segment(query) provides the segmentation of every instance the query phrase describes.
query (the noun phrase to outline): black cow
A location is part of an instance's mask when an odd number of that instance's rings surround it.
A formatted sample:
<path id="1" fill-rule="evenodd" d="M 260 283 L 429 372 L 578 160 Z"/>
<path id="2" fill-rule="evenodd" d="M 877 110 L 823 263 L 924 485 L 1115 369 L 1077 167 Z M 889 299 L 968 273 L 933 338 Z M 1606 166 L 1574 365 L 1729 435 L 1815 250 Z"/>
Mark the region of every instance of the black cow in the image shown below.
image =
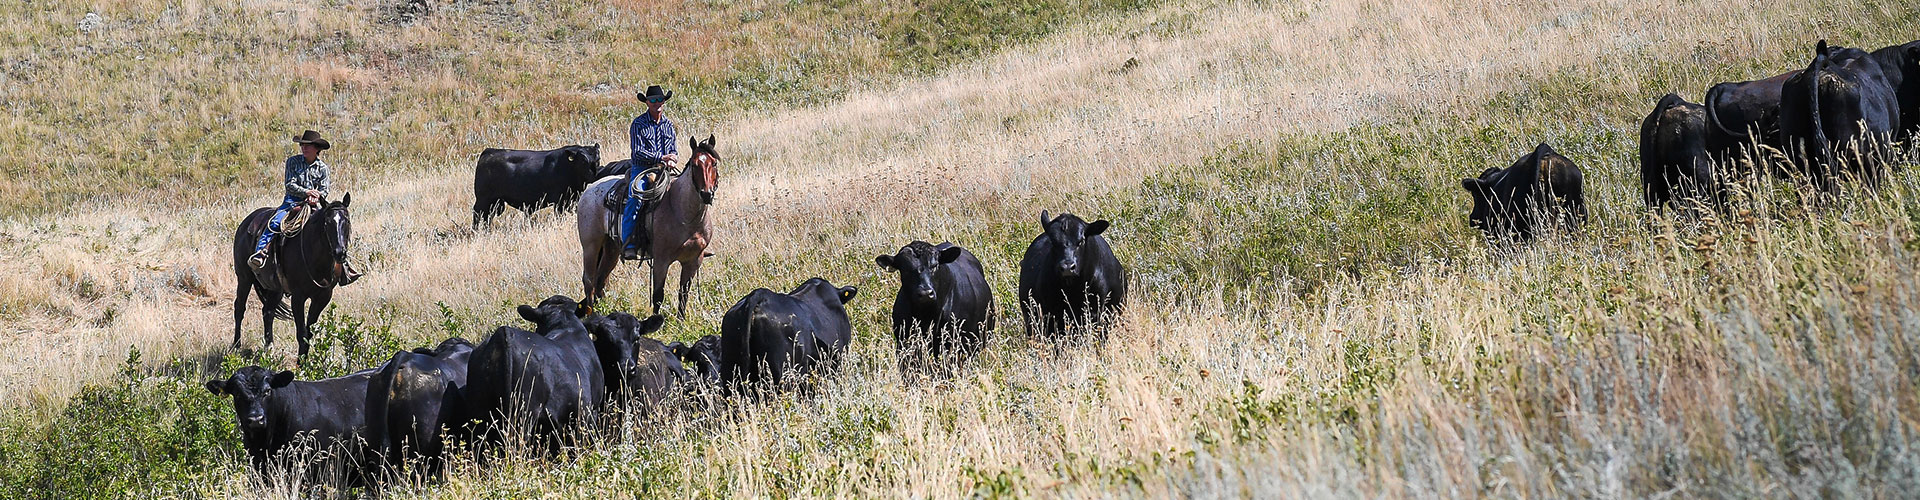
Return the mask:
<path id="1" fill-rule="evenodd" d="M 878 255 L 875 260 L 879 266 L 896 271 L 902 281 L 893 305 L 892 324 L 902 375 L 912 370 L 924 368 L 930 359 L 943 364 L 968 360 L 984 346 L 988 335 L 995 327 L 992 292 L 985 278 L 980 261 L 968 250 L 947 242 L 936 245 L 923 241 L 913 241 L 893 255 Z"/>
<path id="2" fill-rule="evenodd" d="M 1785 81 L 1800 73 L 1796 70 L 1764 79 L 1740 82 L 1722 82 L 1711 87 L 1704 97 L 1706 132 L 1706 148 L 1718 164 L 1727 167 L 1738 167 L 1751 164 L 1754 159 L 1749 156 L 1755 146 L 1767 146 L 1777 150 L 1784 149 L 1784 143 L 1779 134 L 1779 114 L 1781 94 Z M 1741 163 L 1740 159 L 1747 159 L 1749 163 Z"/>
<path id="3" fill-rule="evenodd" d="M 584 146 L 574 145 L 551 150 L 537 151 L 488 148 L 481 153 L 476 164 L 474 183 L 473 227 L 477 228 L 502 211 L 504 204 L 529 213 L 550 204 L 560 211 L 570 211 L 586 185 L 595 180 L 600 167 L 598 145 Z"/>
<path id="4" fill-rule="evenodd" d="M 1461 185 L 1473 196 L 1474 206 L 1469 218 L 1470 225 L 1481 230 L 1491 239 L 1498 241 L 1524 241 L 1534 238 L 1539 220 L 1557 221 L 1565 227 L 1572 228 L 1582 225 L 1588 214 L 1582 190 L 1582 173 L 1578 166 L 1542 142 L 1536 148 L 1505 169 L 1489 168 L 1477 178 L 1464 178 Z"/>
<path id="5" fill-rule="evenodd" d="M 507 326 L 499 327 L 473 351 L 466 395 L 469 417 L 482 423 L 488 439 L 496 442 L 505 438 L 504 420 L 518 423 L 548 445 L 562 445 L 565 432 L 574 429 L 577 424 L 592 423 L 605 401 L 606 393 L 604 370 L 591 335 L 580 319 L 586 311 L 567 296 L 552 296 L 535 307 L 523 305 L 517 309 L 521 317 L 539 326 L 534 332 Z"/>
<path id="6" fill-rule="evenodd" d="M 360 459 L 364 456 L 365 395 L 368 382 L 374 372 L 367 370 L 340 377 L 314 381 L 296 381 L 292 371 L 272 372 L 256 365 L 238 369 L 230 378 L 208 380 L 204 387 L 213 394 L 229 396 L 232 400 L 244 446 L 256 471 L 267 473 L 271 464 L 281 467 L 303 464 L 322 464 L 309 467 L 307 478 L 314 480 L 344 478 L 349 485 L 363 482 Z"/>
<path id="7" fill-rule="evenodd" d="M 1039 215 L 1043 231 L 1029 246 L 1020 263 L 1018 294 L 1028 335 L 1063 341 L 1073 325 L 1084 323 L 1093 327 L 1096 338 L 1104 339 L 1108 325 L 1123 307 L 1127 288 L 1125 270 L 1102 235 L 1110 226 L 1109 221 L 1099 220 L 1089 223 L 1074 215 L 1065 213 L 1053 218 L 1045 210 Z"/>
<path id="8" fill-rule="evenodd" d="M 1920 129 L 1920 40 L 1906 44 L 1887 47 L 1874 51 L 1871 55 L 1879 64 L 1889 87 L 1894 90 L 1899 104 L 1900 122 L 1896 139 L 1905 140 L 1914 136 L 1916 129 Z"/>
<path id="9" fill-rule="evenodd" d="M 668 346 L 689 373 L 690 386 L 705 385 L 717 385 L 720 381 L 721 351 L 720 337 L 716 335 L 705 335 L 690 345 L 679 342 L 674 342 Z"/>
<path id="10" fill-rule="evenodd" d="M 748 383 L 777 388 L 791 386 L 807 387 L 807 378 L 833 368 L 852 339 L 852 327 L 844 306 L 858 294 L 855 287 L 836 287 L 824 279 L 815 277 L 805 281 L 789 293 L 783 294 L 763 288 L 754 290 L 730 308 L 723 318 L 721 326 L 721 375 L 723 386 L 743 390 Z"/>
<path id="11" fill-rule="evenodd" d="M 1796 152 L 1804 173 L 1820 188 L 1832 190 L 1834 178 L 1843 173 L 1869 181 L 1878 180 L 1879 168 L 1891 151 L 1891 137 L 1901 122 L 1898 101 L 1877 59 L 1857 48 L 1830 47 L 1822 39 L 1816 47 L 1813 60 L 1804 71 L 1786 81 L 1781 103 L 1781 129 L 1790 151 Z"/>
<path id="12" fill-rule="evenodd" d="M 475 346 L 464 338 L 450 338 L 431 350 L 424 348 L 396 353 L 369 381 L 365 394 L 367 413 L 367 438 L 369 446 L 390 467 L 401 467 L 410 460 L 421 460 L 429 474 L 436 474 L 442 466 L 441 457 L 444 450 L 443 434 L 465 436 L 465 401 L 461 398 L 467 385 L 469 362 Z"/>
<path id="13" fill-rule="evenodd" d="M 657 408 L 687 376 L 686 371 L 667 346 L 645 335 L 659 330 L 664 324 L 665 316 L 655 315 L 643 320 L 624 312 L 614 312 L 608 315 L 592 315 L 582 321 L 593 336 L 595 347 L 605 374 L 606 386 L 611 398 L 629 405 L 630 410 L 643 416 Z"/>
<path id="14" fill-rule="evenodd" d="M 1654 109 L 1643 121 L 1640 132 L 1639 151 L 1644 202 L 1650 207 L 1662 207 L 1674 200 L 1694 199 L 1718 205 L 1722 198 L 1719 179 L 1715 173 L 1715 162 L 1706 148 L 1707 137 L 1705 108 L 1671 93 L 1661 98 Z"/>

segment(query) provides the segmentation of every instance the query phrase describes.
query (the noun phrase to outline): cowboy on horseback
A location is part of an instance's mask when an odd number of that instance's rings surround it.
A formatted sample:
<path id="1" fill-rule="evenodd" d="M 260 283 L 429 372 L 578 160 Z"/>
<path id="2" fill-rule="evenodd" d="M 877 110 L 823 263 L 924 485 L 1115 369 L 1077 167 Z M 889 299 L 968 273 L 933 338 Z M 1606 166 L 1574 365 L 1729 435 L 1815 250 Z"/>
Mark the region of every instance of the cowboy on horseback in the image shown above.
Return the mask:
<path id="1" fill-rule="evenodd" d="M 301 212 L 318 204 L 326 195 L 331 186 L 329 166 L 320 160 L 320 153 L 330 148 L 330 143 L 316 131 L 307 130 L 293 140 L 299 145 L 301 153 L 287 158 L 285 162 L 285 197 L 257 241 L 249 263 L 254 269 L 263 269 L 266 264 L 269 246 L 273 238 L 282 232 L 287 220 L 291 214 L 295 220 L 301 220 Z"/>
<path id="2" fill-rule="evenodd" d="M 664 117 L 664 103 L 672 97 L 672 92 L 664 91 L 659 85 L 650 85 L 645 92 L 637 94 L 637 98 L 647 104 L 647 112 L 633 119 L 630 130 L 631 164 L 628 178 L 633 180 L 622 215 L 620 234 L 624 245 L 621 256 L 622 260 L 638 260 L 649 248 L 650 228 L 638 227 L 640 221 L 649 219 L 653 201 L 658 199 L 663 193 L 658 189 L 677 160 L 677 143 L 674 123 Z"/>

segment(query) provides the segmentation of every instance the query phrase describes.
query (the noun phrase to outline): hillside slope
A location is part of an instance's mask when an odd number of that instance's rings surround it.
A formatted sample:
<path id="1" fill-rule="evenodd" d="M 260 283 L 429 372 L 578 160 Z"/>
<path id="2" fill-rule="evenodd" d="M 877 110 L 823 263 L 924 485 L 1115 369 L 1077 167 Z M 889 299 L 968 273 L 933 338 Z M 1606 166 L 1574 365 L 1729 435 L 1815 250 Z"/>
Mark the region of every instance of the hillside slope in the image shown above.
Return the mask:
<path id="1" fill-rule="evenodd" d="M 532 496 L 602 497 L 612 492 L 711 497 L 967 496 L 1655 496 L 1891 495 L 1914 488 L 1916 383 L 1916 178 L 1909 168 L 1881 192 L 1852 192 L 1834 204 L 1803 204 L 1790 184 L 1761 182 L 1733 213 L 1690 223 L 1642 213 L 1637 204 L 1633 127 L 1658 95 L 1675 90 L 1693 99 L 1712 82 L 1765 77 L 1797 66 L 1816 38 L 1869 47 L 1911 40 L 1915 11 L 1895 2 L 1751 6 L 1736 2 L 1503 3 L 1466 0 L 1414 6 L 1388 2 L 1176 3 L 1094 18 L 1047 37 L 925 75 L 857 87 L 831 99 L 720 110 L 690 99 L 690 133 L 717 136 L 725 160 L 715 213 L 720 236 L 686 317 L 663 334 L 680 340 L 715 331 L 722 310 L 753 287 L 786 288 L 812 275 L 862 287 L 851 309 L 859 335 L 849 369 L 816 396 L 748 405 L 727 416 L 690 413 L 630 424 L 567 461 L 511 461 L 483 471 L 465 459 L 445 482 L 401 488 L 396 497 Z M 230 333 L 224 239 L 232 220 L 265 197 L 219 199 L 159 216 L 130 208 L 156 199 L 144 193 L 0 225 L 0 307 L 16 330 L 0 334 L 0 373 L 6 393 L 57 427 L 76 413 L 55 411 L 84 383 L 109 379 L 130 343 L 148 356 L 289 365 L 287 344 L 260 358 L 224 352 Z M 514 121 L 486 133 L 435 137 L 443 161 L 360 170 L 347 178 L 356 200 L 357 250 L 374 274 L 346 289 L 324 331 L 326 349 L 303 374 L 319 376 L 382 357 L 381 341 L 415 345 L 513 323 L 509 306 L 579 288 L 571 216 L 508 217 L 480 234 L 465 230 L 465 166 L 452 158 L 508 137 L 593 138 L 617 148 L 619 106 L 593 113 Z M 870 260 L 912 239 L 953 240 L 978 252 L 1005 311 L 1012 311 L 1013 270 L 1043 208 L 1114 220 L 1113 241 L 1140 291 L 1123 329 L 1099 349 L 1055 353 L 1009 328 L 966 376 L 942 385 L 904 386 L 894 372 L 884 310 L 893 281 Z M 1490 253 L 1463 223 L 1467 202 L 1457 179 L 1516 157 L 1545 140 L 1585 168 L 1597 214 L 1587 230 L 1504 253 Z M 231 456 L 154 490 L 242 496 L 293 496 L 283 478 L 251 478 Z M 615 306 L 644 302 L 637 269 L 616 273 Z M 250 321 L 243 340 L 258 346 L 257 322 Z"/>

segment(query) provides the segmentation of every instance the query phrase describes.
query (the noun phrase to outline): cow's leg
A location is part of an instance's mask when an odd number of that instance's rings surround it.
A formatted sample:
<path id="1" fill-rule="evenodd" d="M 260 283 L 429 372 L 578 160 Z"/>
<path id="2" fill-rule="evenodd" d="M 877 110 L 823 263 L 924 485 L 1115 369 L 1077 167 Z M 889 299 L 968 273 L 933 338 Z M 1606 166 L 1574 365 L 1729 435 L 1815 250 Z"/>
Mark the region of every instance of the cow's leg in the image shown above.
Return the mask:
<path id="1" fill-rule="evenodd" d="M 490 225 L 492 217 L 497 214 L 502 210 L 502 206 L 501 202 L 494 200 L 483 202 L 477 201 L 473 207 L 473 226 L 476 230 L 485 225 Z"/>
<path id="2" fill-rule="evenodd" d="M 690 285 L 700 269 L 701 259 L 695 258 L 680 262 L 681 268 L 677 298 L 678 302 L 678 316 L 683 319 L 686 317 L 686 310 L 689 294 Z"/>
<path id="3" fill-rule="evenodd" d="M 651 263 L 652 290 L 651 301 L 653 314 L 659 314 L 661 306 L 664 300 L 664 293 L 668 272 L 668 268 L 672 262 L 663 257 L 657 256 Z"/>
<path id="4" fill-rule="evenodd" d="M 232 349 L 239 349 L 241 345 L 242 324 L 244 319 L 246 302 L 253 284 L 246 277 L 242 276 L 239 281 L 234 302 L 234 324 Z M 264 315 L 270 317 L 270 314 Z"/>

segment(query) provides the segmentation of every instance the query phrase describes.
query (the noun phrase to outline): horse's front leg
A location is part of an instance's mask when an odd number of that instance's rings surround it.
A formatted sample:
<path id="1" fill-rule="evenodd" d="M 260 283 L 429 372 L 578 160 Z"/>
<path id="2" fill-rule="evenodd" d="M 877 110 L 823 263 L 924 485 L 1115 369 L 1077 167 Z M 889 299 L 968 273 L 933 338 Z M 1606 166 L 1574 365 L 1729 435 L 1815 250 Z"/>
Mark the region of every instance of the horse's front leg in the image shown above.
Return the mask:
<path id="1" fill-rule="evenodd" d="M 308 321 L 305 312 L 308 298 L 295 294 L 291 294 L 291 310 L 297 338 L 299 344 L 298 355 L 303 358 L 309 351 Z"/>
<path id="2" fill-rule="evenodd" d="M 686 308 L 688 301 L 690 285 L 700 268 L 702 259 L 696 258 L 680 262 L 681 268 L 678 296 L 678 315 L 683 320 L 686 316 Z"/>
<path id="3" fill-rule="evenodd" d="M 652 290 L 651 301 L 653 314 L 659 314 L 661 306 L 664 301 L 664 292 L 668 275 L 668 268 L 673 262 L 657 255 L 650 263 L 652 282 Z"/>

